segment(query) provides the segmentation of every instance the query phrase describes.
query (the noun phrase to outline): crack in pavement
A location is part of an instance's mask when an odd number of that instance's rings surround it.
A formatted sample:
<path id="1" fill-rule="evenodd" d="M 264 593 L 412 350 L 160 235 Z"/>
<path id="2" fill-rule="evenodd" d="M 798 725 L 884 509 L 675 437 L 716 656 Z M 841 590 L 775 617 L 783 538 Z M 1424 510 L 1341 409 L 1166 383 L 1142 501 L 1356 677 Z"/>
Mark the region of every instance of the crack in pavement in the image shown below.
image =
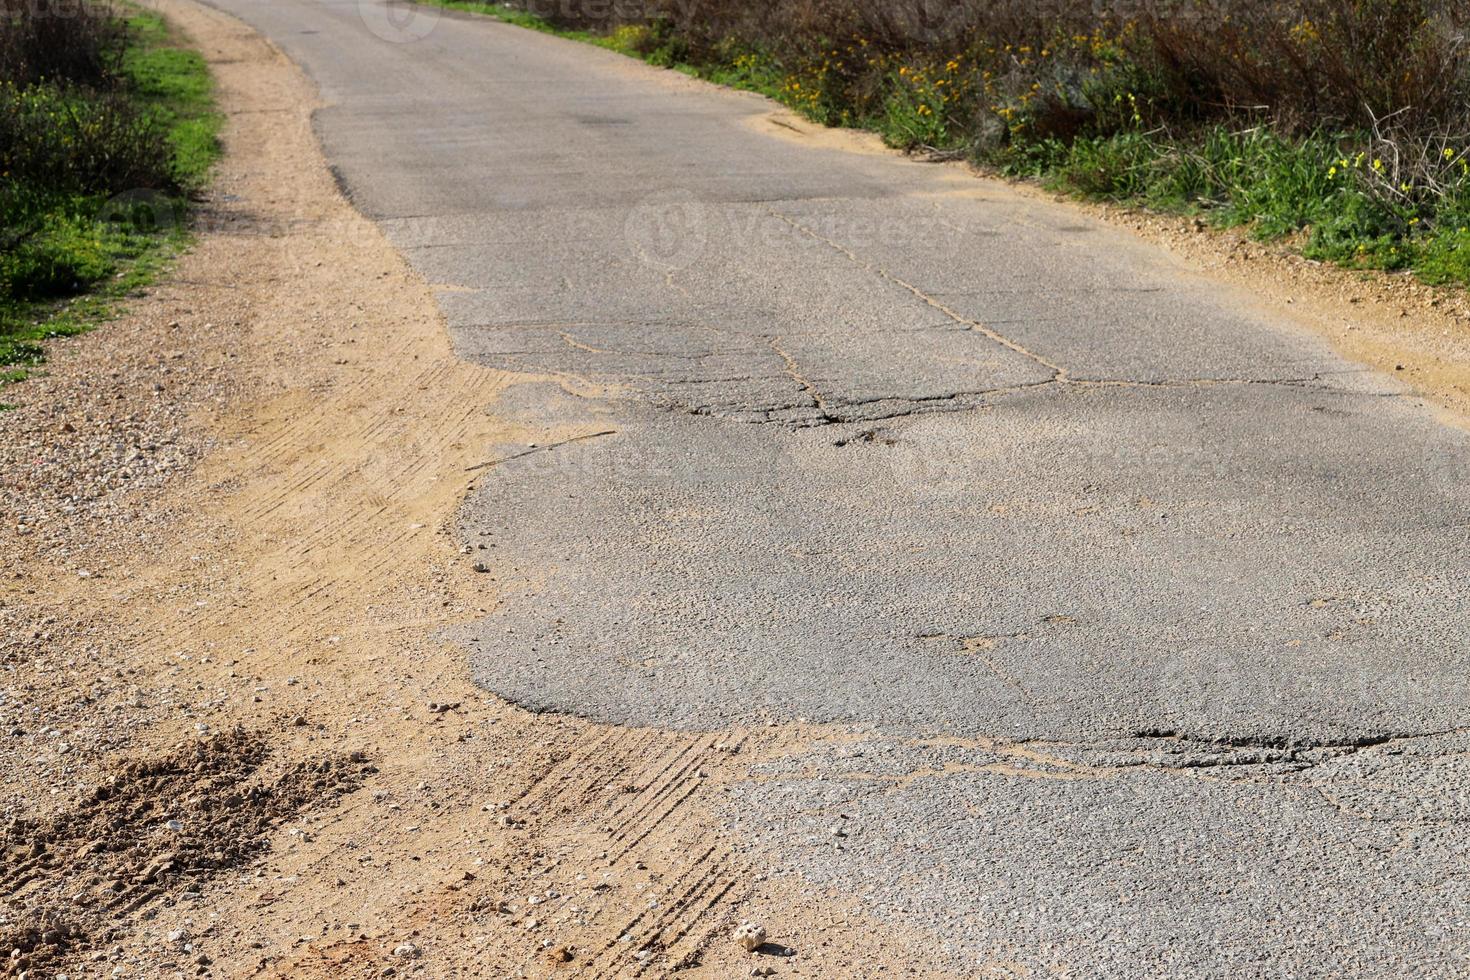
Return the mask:
<path id="1" fill-rule="evenodd" d="M 618 430 L 605 430 L 572 437 L 555 442 L 533 446 L 522 451 L 503 457 L 484 461 L 465 468 L 465 473 L 492 467 L 514 460 L 535 454 L 549 451 L 567 445 L 597 438 L 604 436 L 616 434 Z"/>
<path id="2" fill-rule="evenodd" d="M 1114 739 L 1079 742 L 1024 739 L 934 737 L 908 738 L 896 735 L 860 738 L 853 745 L 890 743 L 911 752 L 947 754 L 969 752 L 993 758 L 972 762 L 947 761 L 941 765 L 918 764 L 898 773 L 886 773 L 862 769 L 846 769 L 835 773 L 829 768 L 802 770 L 803 755 L 793 756 L 753 769 L 751 781 L 775 782 L 823 772 L 823 778 L 886 782 L 902 788 L 926 779 L 987 772 L 1032 778 L 1114 778 L 1146 770 L 1219 782 L 1203 771 L 1217 769 L 1269 769 L 1270 773 L 1295 775 L 1375 749 L 1392 749 L 1401 745 L 1424 745 L 1435 739 L 1470 733 L 1470 729 L 1458 728 L 1411 735 L 1314 742 L 1300 745 L 1277 744 L 1277 740 L 1240 738 L 1207 739 L 1193 736 L 1144 734 Z M 1205 753 L 1169 757 L 1158 742 L 1194 745 Z M 1431 758 L 1462 758 L 1470 755 L 1470 750 L 1433 754 Z M 1310 790 L 1322 790 L 1322 784 L 1302 781 L 1294 784 Z M 1382 819 L 1355 813 L 1363 820 Z M 831 751 L 831 744 L 817 752 Z M 1340 801 L 1329 800 L 1340 809 Z"/>
<path id="3" fill-rule="evenodd" d="M 991 398 L 1050 386 L 1078 389 L 1202 389 L 1231 386 L 1317 386 L 1332 371 L 1280 378 L 1240 376 L 1143 379 L 1079 376 L 1078 369 L 1052 361 L 989 327 L 959 315 L 928 294 L 846 248 L 805 229 L 798 233 L 814 238 L 884 281 L 891 281 L 945 315 L 947 325 L 933 324 L 877 338 L 860 330 L 849 349 L 839 334 L 809 326 L 778 332 L 731 330 L 704 318 L 669 320 L 616 317 L 603 320 L 523 320 L 481 327 L 497 338 L 486 359 L 512 370 L 531 371 L 598 382 L 616 378 L 627 397 L 640 397 L 661 407 L 700 416 L 801 429 L 832 424 L 863 423 L 921 414 L 967 411 L 988 406 Z M 906 345 L 911 335 L 941 336 L 955 332 L 973 333 L 1044 368 L 1045 377 L 983 387 L 905 394 L 904 387 L 964 383 L 956 365 L 970 361 L 970 353 L 957 361 L 955 350 Z M 689 388 L 721 384 L 737 386 L 707 401 L 687 394 Z M 808 371 L 807 356 L 815 357 L 829 379 L 819 384 Z M 788 381 L 805 397 L 795 402 L 779 388 Z M 710 334 L 725 338 L 715 350 L 708 345 Z M 801 230 L 802 225 L 777 214 L 784 223 Z M 528 343 L 519 339 L 528 334 L 543 340 Z M 1352 389 L 1334 385 L 1329 390 L 1347 392 Z M 775 360 L 764 362 L 767 349 Z"/>
<path id="4" fill-rule="evenodd" d="M 1197 745 L 1214 745 L 1232 748 L 1245 748 L 1291 752 L 1323 750 L 1336 750 L 1348 753 L 1406 742 L 1470 733 L 1470 728 L 1452 727 L 1419 732 L 1373 733 L 1346 739 L 1314 739 L 1309 737 L 1281 736 L 1221 736 L 1207 737 L 1166 729 L 1139 729 L 1131 737 L 1138 739 L 1153 739 Z"/>
<path id="5" fill-rule="evenodd" d="M 774 209 L 767 209 L 771 215 L 801 233 L 834 249 L 854 263 L 882 278 L 899 286 L 927 304 L 957 322 L 1037 364 L 1053 373 L 1053 380 L 1064 380 L 1069 370 L 1028 349 L 1023 345 L 979 322 L 965 317 L 921 289 L 881 267 L 867 261 L 845 246 L 786 215 Z"/>
<path id="6" fill-rule="evenodd" d="M 1118 379 L 1053 378 L 1039 381 L 930 396 L 879 395 L 866 398 L 833 400 L 824 395 L 801 373 L 799 364 L 783 350 L 778 350 L 786 364 L 784 375 L 797 383 L 812 401 L 804 403 L 786 403 L 757 407 L 736 402 L 725 406 L 693 405 L 671 398 L 663 400 L 665 407 L 698 416 L 726 418 L 753 424 L 767 424 L 796 429 L 830 425 L 863 424 L 925 414 L 969 411 L 990 405 L 986 399 L 1048 388 L 1085 390 L 1090 389 L 1194 390 L 1251 386 L 1277 386 L 1336 392 L 1342 390 L 1321 384 L 1321 376 L 1275 379 L 1227 378 L 1200 378 L 1141 381 Z M 680 380 L 679 385 L 711 384 L 726 381 L 759 381 L 767 379 L 756 376 L 743 378 Z M 1402 398 L 1409 396 L 1394 392 L 1351 392 L 1355 397 Z M 844 410 L 892 403 L 894 407 L 869 414 Z M 780 417 L 779 413 L 815 408 L 816 414 L 800 418 Z M 764 416 L 753 420 L 750 415 Z"/>
<path id="7" fill-rule="evenodd" d="M 783 362 L 785 374 L 801 388 L 811 399 L 823 419 L 830 421 L 836 420 L 829 411 L 822 395 L 813 383 L 802 374 L 796 361 L 781 345 L 779 336 L 771 336 L 766 338 L 768 346 Z"/>

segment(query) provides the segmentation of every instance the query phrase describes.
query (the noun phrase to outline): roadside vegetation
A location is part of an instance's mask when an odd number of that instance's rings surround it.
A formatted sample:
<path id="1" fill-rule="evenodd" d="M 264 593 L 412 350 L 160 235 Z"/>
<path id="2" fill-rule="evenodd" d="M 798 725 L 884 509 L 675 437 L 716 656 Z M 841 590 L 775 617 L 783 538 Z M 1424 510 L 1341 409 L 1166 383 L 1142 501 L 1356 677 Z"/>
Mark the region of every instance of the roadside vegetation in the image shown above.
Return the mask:
<path id="1" fill-rule="evenodd" d="M 201 56 L 178 45 L 159 16 L 141 11 L 124 11 L 87 0 L 0 0 L 0 384 L 20 379 L 44 358 L 44 339 L 85 329 L 110 313 L 113 302 L 150 280 L 182 243 L 188 194 L 200 187 L 217 153 L 218 118 L 212 111 L 210 78 Z"/>
<path id="2" fill-rule="evenodd" d="M 651 0 L 646 5 L 540 0 L 513 8 L 448 0 L 447 5 L 489 12 L 525 26 L 567 34 L 722 83 L 768 94 L 818 123 L 873 129 L 895 148 L 965 158 L 1009 176 L 1028 178 L 1081 197 L 1189 215 L 1219 227 L 1247 226 L 1260 239 L 1288 239 L 1309 256 L 1353 267 L 1413 271 L 1428 282 L 1470 284 L 1470 3 L 1457 0 L 1125 0 L 1096 4 L 1043 0 Z"/>

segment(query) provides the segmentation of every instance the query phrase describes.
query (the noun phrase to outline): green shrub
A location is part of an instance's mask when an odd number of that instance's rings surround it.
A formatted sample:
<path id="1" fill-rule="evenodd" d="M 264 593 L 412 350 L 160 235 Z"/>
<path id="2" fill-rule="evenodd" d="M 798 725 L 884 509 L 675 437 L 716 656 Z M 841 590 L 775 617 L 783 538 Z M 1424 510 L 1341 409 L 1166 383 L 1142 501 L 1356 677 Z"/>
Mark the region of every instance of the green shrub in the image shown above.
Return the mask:
<path id="1" fill-rule="evenodd" d="M 0 0 L 0 80 L 23 86 L 44 82 L 102 88 L 112 85 L 118 77 L 124 46 L 124 27 L 105 3 L 82 0 Z"/>
<path id="2" fill-rule="evenodd" d="M 20 247 L 9 251 L 0 260 L 0 289 L 17 301 L 37 301 L 69 295 L 113 273 L 116 267 L 115 258 L 105 241 L 97 234 L 92 219 L 63 214 L 53 216 Z"/>
<path id="3" fill-rule="evenodd" d="M 167 188 L 173 185 L 169 148 L 162 128 L 140 111 L 128 97 L 119 93 L 102 94 L 41 84 L 22 88 L 0 80 L 0 168 L 11 180 L 46 192 L 104 194 L 138 188 Z"/>

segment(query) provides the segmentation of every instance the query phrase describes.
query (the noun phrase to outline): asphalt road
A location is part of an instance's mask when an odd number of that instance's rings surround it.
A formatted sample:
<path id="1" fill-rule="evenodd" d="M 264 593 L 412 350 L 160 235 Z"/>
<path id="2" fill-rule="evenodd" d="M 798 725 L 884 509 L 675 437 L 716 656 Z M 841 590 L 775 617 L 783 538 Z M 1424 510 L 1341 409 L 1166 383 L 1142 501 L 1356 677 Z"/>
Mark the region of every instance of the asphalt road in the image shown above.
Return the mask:
<path id="1" fill-rule="evenodd" d="M 732 802 L 731 822 L 787 872 L 861 896 L 877 914 L 940 934 L 944 954 L 967 966 L 1086 976 L 1450 976 L 1470 971 L 1466 873 L 1470 441 L 1393 382 L 1343 360 L 1278 312 L 1194 275 L 1128 234 L 955 171 L 783 133 L 758 98 L 715 89 L 601 51 L 476 18 L 364 3 L 215 0 L 267 34 L 315 78 L 326 102 L 317 129 L 344 188 L 432 284 L 463 357 L 554 380 L 523 384 L 491 410 L 587 439 L 493 447 L 460 530 L 512 585 L 503 606 L 463 636 L 478 682 L 519 704 L 624 724 L 701 728 L 793 719 L 844 724 L 867 737 L 775 769 Z M 855 829 L 836 846 L 827 830 L 837 816 Z"/>

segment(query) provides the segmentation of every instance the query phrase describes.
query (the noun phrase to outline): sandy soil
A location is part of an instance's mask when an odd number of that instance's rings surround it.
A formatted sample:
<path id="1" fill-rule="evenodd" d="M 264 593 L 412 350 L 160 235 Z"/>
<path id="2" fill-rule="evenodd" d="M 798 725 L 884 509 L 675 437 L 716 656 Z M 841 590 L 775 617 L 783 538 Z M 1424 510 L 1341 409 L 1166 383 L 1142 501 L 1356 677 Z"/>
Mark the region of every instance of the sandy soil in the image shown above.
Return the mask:
<path id="1" fill-rule="evenodd" d="M 161 6 L 212 60 L 229 120 L 226 154 L 195 250 L 121 322 L 57 345 L 47 374 L 5 393 L 20 408 L 0 415 L 0 478 L 7 515 L 0 529 L 0 802 L 4 823 L 0 925 L 0 974 L 91 976 L 658 976 L 683 967 L 697 976 L 937 975 L 934 937 L 898 934 L 864 919 L 841 895 L 794 893 L 722 832 L 719 799 L 754 763 L 839 734 L 796 726 L 703 734 L 609 728 L 516 710 L 470 684 L 463 653 L 436 639 L 439 630 L 492 609 L 502 577 L 493 554 L 464 554 L 449 529 L 493 442 L 570 439 L 578 431 L 515 431 L 496 415 L 496 399 L 519 378 L 457 361 L 428 289 L 337 192 L 309 129 L 315 95 L 303 76 L 269 45 L 233 20 L 183 0 Z M 1360 302 L 1341 273 L 1308 269 L 1294 298 L 1370 363 L 1403 362 L 1411 380 L 1449 405 L 1466 396 L 1463 314 L 1426 301 L 1397 317 L 1398 287 L 1370 281 Z M 746 917 L 765 923 L 772 943 L 750 955 L 730 935 Z M 1237 260 L 1201 245 L 1197 260 L 1230 273 Z M 1340 289 L 1350 322 L 1314 291 Z"/>

